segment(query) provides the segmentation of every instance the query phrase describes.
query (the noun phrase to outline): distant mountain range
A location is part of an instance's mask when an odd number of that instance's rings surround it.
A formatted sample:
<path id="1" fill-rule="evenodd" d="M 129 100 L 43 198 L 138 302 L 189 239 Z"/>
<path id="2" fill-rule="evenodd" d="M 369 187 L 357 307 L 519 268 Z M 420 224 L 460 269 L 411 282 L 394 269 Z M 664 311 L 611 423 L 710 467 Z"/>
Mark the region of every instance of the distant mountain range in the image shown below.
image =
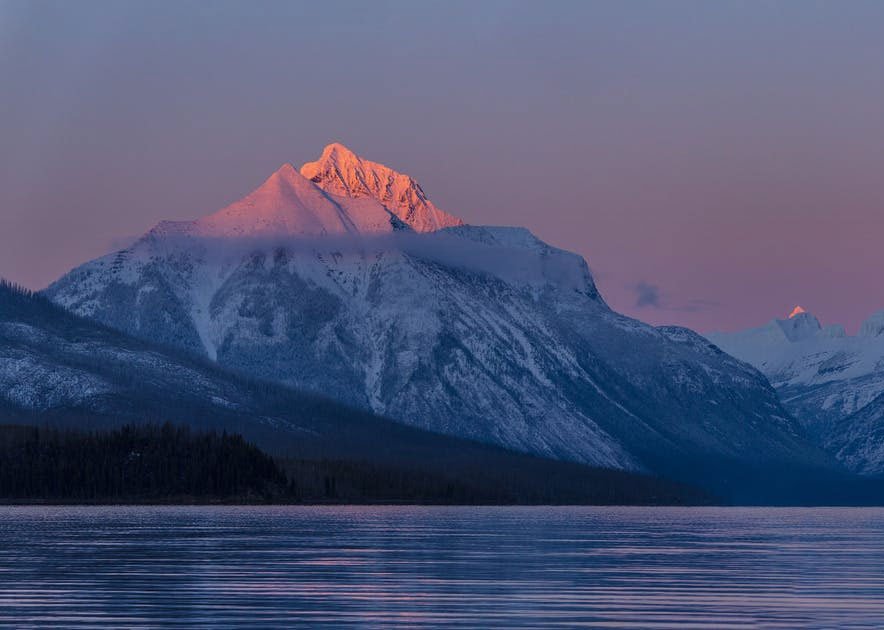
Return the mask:
<path id="1" fill-rule="evenodd" d="M 876 312 L 864 322 L 856 336 L 848 336 L 840 325 L 821 326 L 817 318 L 797 306 L 788 318 L 773 320 L 764 326 L 732 333 L 712 333 L 707 337 L 726 352 L 753 365 L 766 375 L 791 413 L 802 422 L 808 434 L 852 470 L 867 474 L 884 474 L 884 311 Z"/>
<path id="2" fill-rule="evenodd" d="M 802 430 L 760 372 L 722 352 L 699 335 L 683 328 L 650 326 L 612 311 L 602 299 L 583 258 L 545 244 L 525 229 L 471 226 L 434 206 L 413 179 L 334 144 L 299 170 L 286 163 L 244 199 L 196 221 L 161 223 L 128 248 L 82 265 L 51 285 L 43 294 L 71 311 L 141 339 L 192 353 L 228 370 L 324 396 L 420 428 L 545 457 L 619 469 L 654 472 L 685 478 L 714 476 L 743 467 L 828 467 L 835 463 L 806 439 Z"/>

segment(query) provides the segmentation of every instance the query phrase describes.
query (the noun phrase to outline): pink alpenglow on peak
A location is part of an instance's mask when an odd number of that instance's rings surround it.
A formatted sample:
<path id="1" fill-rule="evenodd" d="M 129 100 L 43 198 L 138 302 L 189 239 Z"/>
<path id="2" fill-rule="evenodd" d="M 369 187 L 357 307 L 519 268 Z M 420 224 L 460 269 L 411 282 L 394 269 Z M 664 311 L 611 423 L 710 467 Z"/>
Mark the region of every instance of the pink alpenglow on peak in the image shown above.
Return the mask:
<path id="1" fill-rule="evenodd" d="M 805 309 L 799 305 L 797 305 L 792 311 L 787 318 L 791 319 L 801 314 L 806 313 Z"/>
<path id="2" fill-rule="evenodd" d="M 350 235 L 391 232 L 399 222 L 380 202 L 370 198 L 358 199 L 337 197 L 327 193 L 303 176 L 290 164 L 284 164 L 259 187 L 242 199 L 215 213 L 197 220 L 194 224 L 197 235 L 225 237 L 283 235 L 321 236 L 326 235 Z"/>
<path id="3" fill-rule="evenodd" d="M 447 227 L 463 225 L 463 221 L 436 208 L 413 179 L 379 164 L 362 159 L 341 145 L 333 144 L 326 147 L 319 161 L 305 164 L 299 173 L 290 163 L 284 164 L 251 193 L 217 212 L 193 221 L 163 222 L 148 233 L 153 237 L 176 235 L 219 238 L 296 236 L 300 237 L 373 235 L 396 232 L 431 232 Z"/>
<path id="4" fill-rule="evenodd" d="M 415 180 L 384 165 L 361 158 L 349 149 L 338 143 L 332 143 L 325 147 L 319 160 L 304 164 L 299 173 L 332 195 L 354 198 L 372 198 L 378 201 L 390 212 L 417 232 L 432 232 L 443 228 L 464 225 L 462 220 L 439 209 L 431 202 Z"/>

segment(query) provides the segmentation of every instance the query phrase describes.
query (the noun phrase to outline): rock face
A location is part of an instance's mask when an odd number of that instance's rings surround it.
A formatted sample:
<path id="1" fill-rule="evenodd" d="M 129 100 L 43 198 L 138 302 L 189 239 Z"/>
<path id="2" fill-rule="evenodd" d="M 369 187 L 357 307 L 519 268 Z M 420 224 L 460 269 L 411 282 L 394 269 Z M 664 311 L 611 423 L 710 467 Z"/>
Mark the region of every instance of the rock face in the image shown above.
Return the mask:
<path id="1" fill-rule="evenodd" d="M 652 327 L 611 311 L 599 294 L 583 258 L 549 246 L 524 229 L 469 226 L 435 208 L 412 179 L 357 156 L 339 145 L 330 145 L 321 158 L 298 171 L 286 165 L 242 201 L 198 221 L 161 224 L 129 248 L 82 265 L 50 286 L 44 294 L 67 308 L 137 336 L 200 353 L 226 367 L 258 377 L 317 392 L 424 429 L 474 439 L 540 455 L 617 468 L 661 471 L 684 470 L 694 461 L 815 462 L 822 456 L 807 443 L 763 376 L 686 329 Z"/>
<path id="2" fill-rule="evenodd" d="M 733 333 L 713 333 L 707 337 L 728 353 L 755 366 L 766 375 L 779 393 L 786 407 L 805 427 L 809 435 L 838 457 L 853 470 L 865 472 L 884 472 L 884 451 L 868 443 L 872 436 L 881 434 L 884 429 L 884 413 L 875 413 L 875 409 L 882 408 L 881 400 L 884 390 L 884 312 L 875 313 L 861 326 L 858 336 L 848 336 L 841 325 L 822 326 L 814 316 L 803 311 L 786 319 L 776 319 L 764 326 Z M 874 419 L 879 417 L 879 427 L 874 426 Z"/>
<path id="3" fill-rule="evenodd" d="M 380 202 L 388 211 L 417 232 L 428 232 L 464 224 L 462 220 L 439 209 L 431 202 L 416 181 L 409 176 L 395 171 L 383 165 L 361 158 L 341 144 L 333 143 L 325 148 L 319 160 L 304 164 L 300 170 L 302 175 L 330 194 L 351 198 L 368 198 Z"/>

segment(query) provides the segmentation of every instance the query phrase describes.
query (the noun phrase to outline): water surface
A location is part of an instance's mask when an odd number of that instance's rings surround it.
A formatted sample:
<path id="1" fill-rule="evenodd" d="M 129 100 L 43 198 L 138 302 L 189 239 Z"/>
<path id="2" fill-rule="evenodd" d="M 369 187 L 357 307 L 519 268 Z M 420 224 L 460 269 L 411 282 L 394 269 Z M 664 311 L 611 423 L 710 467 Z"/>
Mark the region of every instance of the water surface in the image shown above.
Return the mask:
<path id="1" fill-rule="evenodd" d="M 338 507 L 0 507 L 0 624 L 20 627 L 54 625 L 66 627 L 116 626 L 269 627 L 288 625 L 366 626 L 561 627 L 583 626 L 660 628 L 709 627 L 884 627 L 884 510 L 877 509 Z"/>

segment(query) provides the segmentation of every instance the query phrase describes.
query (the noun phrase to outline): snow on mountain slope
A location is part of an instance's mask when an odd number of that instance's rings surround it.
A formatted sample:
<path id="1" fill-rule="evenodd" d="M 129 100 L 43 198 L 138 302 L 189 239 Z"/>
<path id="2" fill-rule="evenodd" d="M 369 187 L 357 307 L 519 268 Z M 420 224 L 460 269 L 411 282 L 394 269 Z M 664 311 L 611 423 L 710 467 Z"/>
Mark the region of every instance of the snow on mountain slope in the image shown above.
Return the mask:
<path id="1" fill-rule="evenodd" d="M 873 314 L 862 323 L 859 333 L 859 337 L 867 339 L 879 339 L 884 338 L 884 309 Z"/>
<path id="2" fill-rule="evenodd" d="M 141 399 L 147 395 L 179 401 L 209 400 L 218 409 L 231 410 L 247 405 L 249 400 L 240 387 L 196 362 L 184 359 L 91 322 L 73 316 L 42 298 L 0 284 L 0 400 L 17 408 L 39 412 L 54 408 L 86 408 L 98 411 L 108 410 L 113 399 Z"/>
<path id="3" fill-rule="evenodd" d="M 783 320 L 776 319 L 761 327 L 733 333 L 711 333 L 708 338 L 726 352 L 753 365 L 763 372 L 778 391 L 784 404 L 825 447 L 845 452 L 851 449 L 844 445 L 844 435 L 859 436 L 862 432 L 848 426 L 848 419 L 884 394 L 884 312 L 875 313 L 862 326 L 857 336 L 847 336 L 841 326 L 834 325 L 822 327 L 814 316 L 803 311 Z M 860 469 L 869 469 L 874 463 L 857 463 L 855 455 L 851 465 Z"/>
<path id="4" fill-rule="evenodd" d="M 852 470 L 862 474 L 875 475 L 884 475 L 884 393 L 856 412 L 838 422 L 838 430 L 831 432 L 826 446 Z"/>
<path id="5" fill-rule="evenodd" d="M 367 196 L 357 199 L 338 196 L 325 192 L 314 185 L 289 164 L 285 164 L 268 178 L 260 187 L 241 200 L 215 213 L 194 222 L 192 231 L 202 236 L 229 237 L 272 235 L 290 235 L 305 236 L 359 234 L 391 232 L 394 228 L 405 229 L 405 224 L 376 200 Z"/>
<path id="6" fill-rule="evenodd" d="M 431 202 L 416 181 L 381 164 L 363 159 L 339 143 L 332 143 L 325 148 L 319 160 L 304 164 L 299 172 L 322 189 L 337 196 L 353 198 L 367 198 L 379 201 L 386 209 L 417 232 L 427 232 L 463 224 L 462 220 L 439 209 Z"/>
<path id="7" fill-rule="evenodd" d="M 206 218 L 183 224 L 161 224 L 130 248 L 83 265 L 50 286 L 45 293 L 59 304 L 137 336 L 203 353 L 220 364 L 252 375 L 319 392 L 424 429 L 483 441 L 546 456 L 620 468 L 665 470 L 698 457 L 761 462 L 815 460 L 820 454 L 808 445 L 760 373 L 711 347 L 705 339 L 681 329 L 656 329 L 611 311 L 601 299 L 583 258 L 549 246 L 524 229 L 458 225 L 438 230 L 433 228 L 460 220 L 437 214 L 414 181 L 356 157 L 339 145 L 331 145 L 318 162 L 305 165 L 302 177 L 285 167 L 246 199 Z"/>

